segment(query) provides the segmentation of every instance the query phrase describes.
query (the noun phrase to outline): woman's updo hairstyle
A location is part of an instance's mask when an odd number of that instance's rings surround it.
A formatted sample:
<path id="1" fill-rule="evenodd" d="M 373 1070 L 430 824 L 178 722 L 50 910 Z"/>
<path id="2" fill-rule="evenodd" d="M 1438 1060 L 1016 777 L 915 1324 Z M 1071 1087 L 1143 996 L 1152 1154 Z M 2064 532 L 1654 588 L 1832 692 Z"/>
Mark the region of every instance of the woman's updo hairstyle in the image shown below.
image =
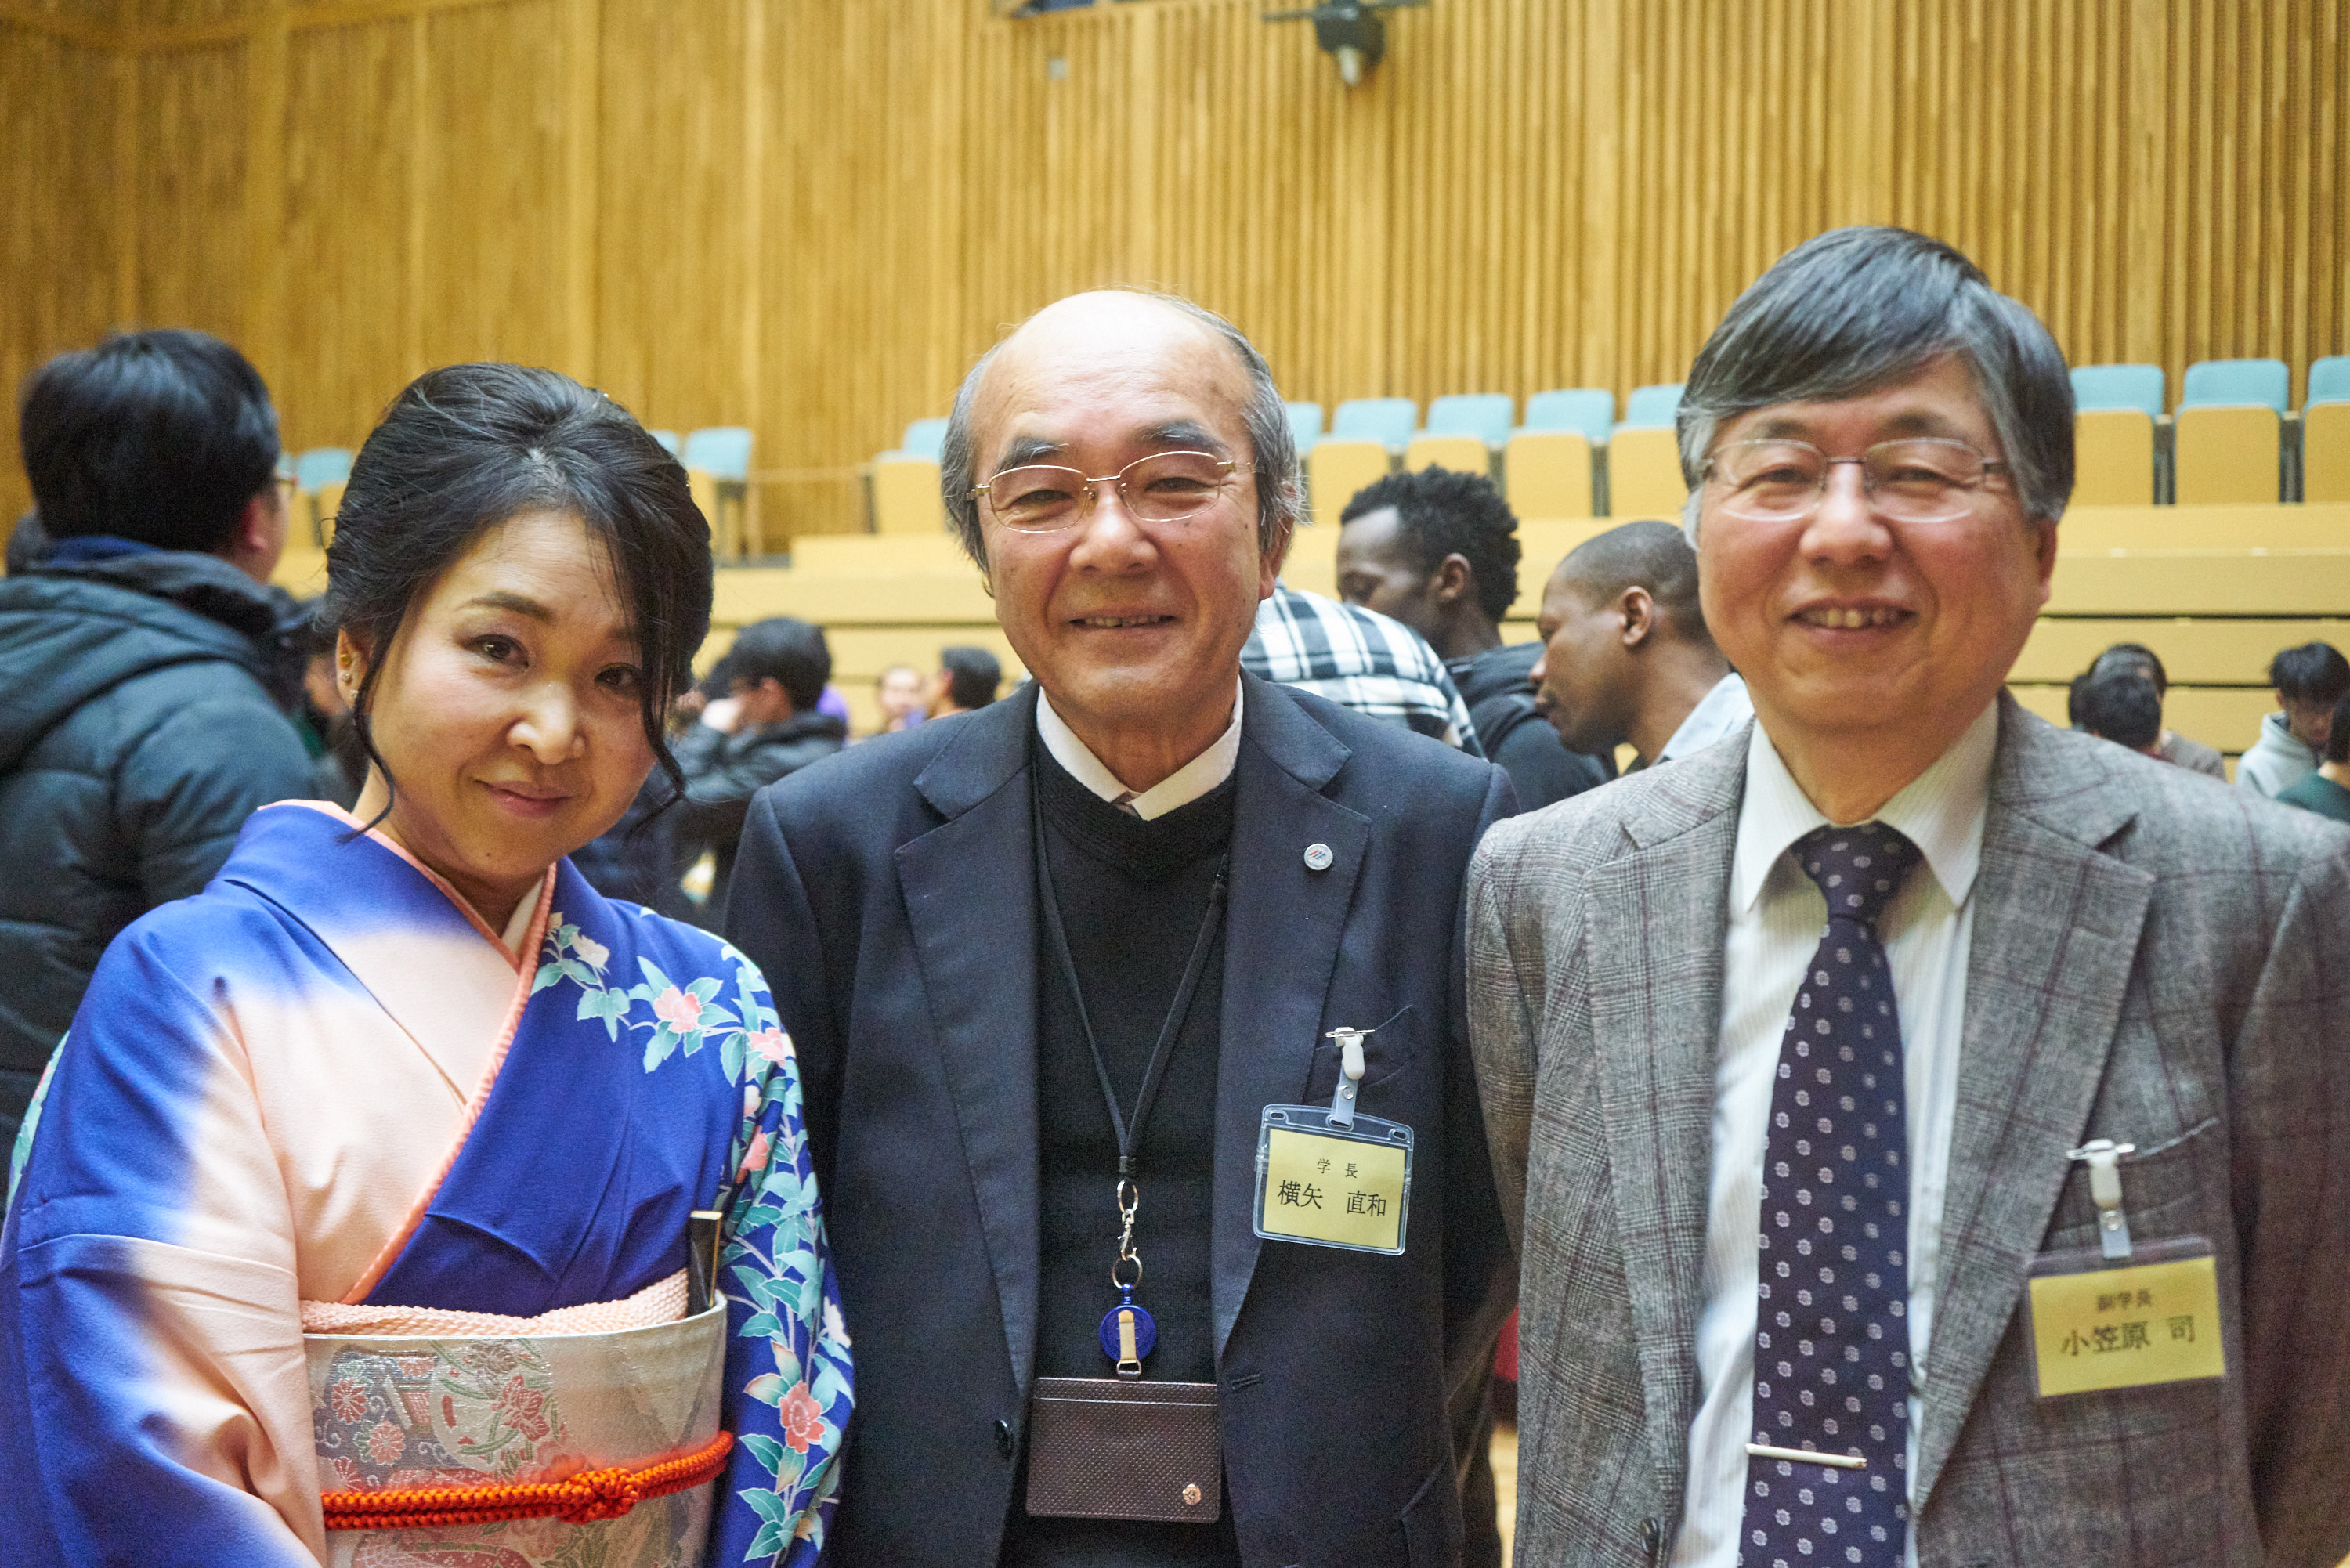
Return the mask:
<path id="1" fill-rule="evenodd" d="M 328 552 L 329 583 L 317 616 L 326 631 L 348 631 L 369 650 L 367 670 L 352 704 L 356 729 L 373 764 L 391 780 L 369 732 L 369 703 L 388 654 L 410 610 L 484 532 L 518 515 L 542 510 L 576 514 L 602 546 L 639 647 L 642 728 L 667 778 L 681 793 L 684 778 L 663 737 L 671 700 L 691 683 L 691 659 L 707 634 L 713 594 L 708 525 L 691 498 L 684 470 L 622 407 L 559 372 L 501 363 L 473 363 L 434 369 L 414 380 L 395 400 L 355 458 Z"/>

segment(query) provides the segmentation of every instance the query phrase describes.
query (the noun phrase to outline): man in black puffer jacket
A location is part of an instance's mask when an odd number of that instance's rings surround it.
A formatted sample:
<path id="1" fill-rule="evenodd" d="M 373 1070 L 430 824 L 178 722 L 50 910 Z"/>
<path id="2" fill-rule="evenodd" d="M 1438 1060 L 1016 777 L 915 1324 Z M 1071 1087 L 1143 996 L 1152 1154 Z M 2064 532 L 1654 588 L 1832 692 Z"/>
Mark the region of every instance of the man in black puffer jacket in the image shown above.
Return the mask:
<path id="1" fill-rule="evenodd" d="M 48 362 L 29 382 L 21 414 L 21 445 L 48 549 L 26 573 L 0 581 L 0 1145 L 11 1142 L 39 1077 L 109 941 L 151 907 L 197 892 L 222 865 L 246 816 L 259 805 L 311 793 L 306 751 L 272 693 L 279 681 L 276 602 L 263 588 L 284 545 L 287 508 L 274 474 L 279 452 L 276 418 L 259 375 L 233 347 L 196 332 L 158 331 L 121 337 Z"/>

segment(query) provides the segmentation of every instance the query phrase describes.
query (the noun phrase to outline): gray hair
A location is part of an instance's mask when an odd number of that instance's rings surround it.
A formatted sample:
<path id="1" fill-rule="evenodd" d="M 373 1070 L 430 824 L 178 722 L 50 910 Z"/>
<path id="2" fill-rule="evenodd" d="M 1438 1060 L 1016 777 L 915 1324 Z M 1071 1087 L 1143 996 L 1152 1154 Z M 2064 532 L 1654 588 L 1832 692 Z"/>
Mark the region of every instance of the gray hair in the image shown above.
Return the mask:
<path id="1" fill-rule="evenodd" d="M 1846 400 L 1904 382 L 1945 355 L 1955 354 L 1968 366 L 2004 452 L 2025 516 L 2054 523 L 2064 511 L 2074 482 L 2074 399 L 2065 360 L 2049 331 L 2027 307 L 1993 289 L 1983 273 L 1956 248 L 1922 234 L 1894 227 L 1846 227 L 1821 234 L 1783 255 L 1736 300 L 1691 367 L 1676 419 L 1679 457 L 1690 493 L 1683 530 L 1696 543 L 1700 483 L 1713 441 L 1722 422 L 1757 409 L 1789 402 Z"/>
<path id="2" fill-rule="evenodd" d="M 1256 481 L 1260 554 L 1267 556 L 1283 547 L 1302 514 L 1295 440 L 1289 415 L 1263 357 L 1242 332 L 1222 316 L 1181 296 L 1139 289 L 1115 289 L 1174 308 L 1212 332 L 1231 348 L 1246 374 L 1250 388 L 1242 413 Z M 985 373 L 1003 345 L 1000 342 L 981 357 L 962 381 L 954 400 L 941 456 L 942 497 L 951 526 L 969 556 L 983 572 L 988 567 L 977 500 L 971 493 L 980 483 L 972 426 L 973 410 Z"/>

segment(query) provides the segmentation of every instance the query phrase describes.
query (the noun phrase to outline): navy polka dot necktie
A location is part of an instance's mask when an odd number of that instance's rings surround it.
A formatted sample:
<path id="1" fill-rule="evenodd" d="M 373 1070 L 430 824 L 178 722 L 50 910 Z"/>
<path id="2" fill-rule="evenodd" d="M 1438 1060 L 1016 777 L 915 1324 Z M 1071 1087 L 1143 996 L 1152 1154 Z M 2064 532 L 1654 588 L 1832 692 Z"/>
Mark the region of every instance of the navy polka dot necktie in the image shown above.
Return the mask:
<path id="1" fill-rule="evenodd" d="M 1908 1384 L 1908 1158 L 1902 1039 L 1877 919 L 1921 856 L 1898 831 L 1874 822 L 1851 828 L 1823 827 L 1797 841 L 1792 854 L 1827 899 L 1828 924 L 1802 982 L 1781 1044 L 1762 1183 L 1753 1424 L 1740 1557 L 1742 1568 L 1898 1567 L 1906 1555 L 1906 1451 Z M 1779 1458 L 1756 1449 L 1816 1451 L 1846 1464 Z"/>

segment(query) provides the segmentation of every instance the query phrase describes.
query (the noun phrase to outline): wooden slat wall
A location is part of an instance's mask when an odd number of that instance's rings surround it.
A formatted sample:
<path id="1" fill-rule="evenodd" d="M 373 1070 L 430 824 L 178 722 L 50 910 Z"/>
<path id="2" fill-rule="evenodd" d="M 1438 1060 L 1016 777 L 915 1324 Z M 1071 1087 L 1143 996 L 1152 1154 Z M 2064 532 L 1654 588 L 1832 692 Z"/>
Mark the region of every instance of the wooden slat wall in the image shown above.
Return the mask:
<path id="1" fill-rule="evenodd" d="M 1349 92 L 1302 24 L 1265 25 L 1258 0 L 1150 0 L 1021 21 L 975 0 L 123 0 L 122 7 L 0 0 L 0 58 L 15 258 L 0 370 L 11 373 L 113 321 L 194 324 L 238 335 L 280 392 L 289 444 L 354 443 L 397 388 L 428 363 L 493 355 L 549 362 L 601 384 L 654 425 L 752 424 L 768 537 L 862 525 L 856 467 L 913 418 L 943 410 L 961 371 L 1008 323 L 1064 291 L 1114 280 L 1178 288 L 1230 313 L 1264 346 L 1289 396 L 1338 399 L 1675 380 L 1730 299 L 1785 247 L 1837 222 L 1897 221 L 1950 238 L 2047 318 L 2074 361 L 2155 360 L 2177 378 L 2193 358 L 2275 354 L 2295 368 L 2350 343 L 2350 0 L 1445 0 L 1390 16 L 1388 59 Z M 22 152 L 41 136 L 73 141 L 73 166 Z M 33 296 L 83 302 L 40 324 L 22 318 Z"/>
<path id="2" fill-rule="evenodd" d="M 0 387 L 10 393 L 0 408 L 0 537 L 30 503 L 18 456 L 14 390 L 31 369 L 59 348 L 93 340 L 115 318 L 119 281 L 112 269 L 117 209 L 107 198 L 117 178 L 117 144 L 107 131 L 120 83 L 109 54 L 70 40 L 70 26 L 56 31 L 10 24 L 0 11 Z M 53 15 L 46 10 L 26 14 L 39 21 Z M 55 13 L 65 24 L 79 20 L 68 13 Z"/>

